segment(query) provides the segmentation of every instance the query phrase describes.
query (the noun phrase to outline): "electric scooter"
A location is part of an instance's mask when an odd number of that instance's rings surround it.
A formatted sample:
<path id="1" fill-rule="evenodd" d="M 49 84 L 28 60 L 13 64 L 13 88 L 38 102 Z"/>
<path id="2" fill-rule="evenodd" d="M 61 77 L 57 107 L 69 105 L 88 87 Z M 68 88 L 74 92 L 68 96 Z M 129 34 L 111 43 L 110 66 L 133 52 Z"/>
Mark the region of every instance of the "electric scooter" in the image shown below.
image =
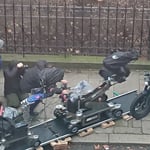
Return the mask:
<path id="1" fill-rule="evenodd" d="M 96 88 L 92 91 L 85 95 L 79 95 L 78 93 L 71 91 L 68 92 L 68 93 L 65 91 L 63 91 L 60 97 L 63 104 L 57 105 L 56 106 L 54 112 L 54 116 L 59 119 L 64 121 L 70 132 L 74 134 L 78 132 L 79 129 L 90 125 L 95 123 L 101 121 L 103 117 L 107 118 L 112 118 L 117 119 L 121 118 L 123 111 L 121 108 L 121 104 L 115 104 L 111 102 L 110 103 L 105 100 L 107 100 L 107 96 L 105 93 L 105 91 L 109 89 L 110 86 L 112 86 L 111 81 L 112 80 L 107 80 L 101 85 Z"/>

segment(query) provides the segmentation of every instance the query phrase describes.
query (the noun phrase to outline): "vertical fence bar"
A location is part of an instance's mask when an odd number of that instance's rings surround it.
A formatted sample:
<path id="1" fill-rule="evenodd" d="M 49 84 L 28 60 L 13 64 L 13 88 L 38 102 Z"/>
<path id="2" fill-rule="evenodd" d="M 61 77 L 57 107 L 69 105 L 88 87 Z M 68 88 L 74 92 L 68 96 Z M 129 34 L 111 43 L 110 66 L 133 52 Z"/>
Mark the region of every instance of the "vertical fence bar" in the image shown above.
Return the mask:
<path id="1" fill-rule="evenodd" d="M 107 29 L 106 33 L 107 41 L 106 46 L 107 44 L 106 48 L 107 47 L 106 53 L 108 54 L 109 44 L 109 26 L 110 12 L 110 5 L 108 0 L 107 13 L 107 27 L 106 31 Z"/>
<path id="2" fill-rule="evenodd" d="M 83 48 L 84 36 L 83 38 L 84 30 L 83 32 L 84 26 L 84 0 L 82 0 L 82 13 L 81 26 L 81 49 L 83 52 Z"/>
<path id="3" fill-rule="evenodd" d="M 50 16 L 49 18 L 50 13 L 49 15 L 50 9 L 49 4 L 49 0 L 47 0 L 47 42 L 48 50 L 49 52 L 50 42 Z"/>
<path id="4" fill-rule="evenodd" d="M 98 51 L 100 48 L 101 40 L 100 42 L 101 38 L 100 39 L 101 35 L 101 9 L 100 2 L 98 3 L 99 5 L 98 6 L 99 10 L 98 15 L 98 41 L 97 46 L 98 44 Z"/>
<path id="5" fill-rule="evenodd" d="M 72 42 L 73 51 L 74 53 L 75 40 L 75 5 L 74 0 L 73 1 L 73 22 L 72 27 L 73 25 L 72 30 L 73 36 L 72 39 L 73 37 Z"/>
<path id="6" fill-rule="evenodd" d="M 135 18 L 136 12 L 136 8 L 135 3 L 136 5 L 136 0 L 134 1 L 133 14 L 133 18 L 132 22 L 133 20 L 132 31 L 132 38 L 131 43 L 132 41 L 131 46 L 132 49 L 134 46 L 134 39 L 135 25 Z"/>
<path id="7" fill-rule="evenodd" d="M 23 0 L 21 2 L 21 16 L 22 30 L 22 53 L 24 58 L 25 54 L 23 53 L 25 53 L 24 40 L 24 33 L 25 35 L 24 30 L 24 5 Z"/>
<path id="8" fill-rule="evenodd" d="M 55 41 L 56 48 L 58 44 L 58 5 L 56 0 L 56 29 L 55 30 L 56 34 L 55 32 L 56 36 L 56 43 Z"/>
<path id="9" fill-rule="evenodd" d="M 4 10 L 5 24 L 5 47 L 7 52 L 8 50 L 8 41 L 7 28 L 7 15 L 6 11 L 7 13 L 6 4 L 6 0 L 4 0 Z"/>
<path id="10" fill-rule="evenodd" d="M 14 50 L 16 54 L 16 26 L 15 13 L 15 4 L 14 0 L 13 1 L 13 28 L 14 32 L 13 36 Z"/>
<path id="11" fill-rule="evenodd" d="M 92 39 L 92 3 L 91 1 L 90 8 L 90 40 L 89 38 L 90 42 L 89 45 L 91 50 L 92 43 L 91 45 Z M 88 53 L 88 55 L 89 55 L 89 54 Z"/>
<path id="12" fill-rule="evenodd" d="M 33 33 L 32 26 L 33 28 L 33 23 L 32 10 L 32 0 L 30 0 L 30 48 L 32 53 L 33 51 Z"/>
<path id="13" fill-rule="evenodd" d="M 117 47 L 118 43 L 117 45 L 118 41 L 118 35 L 117 37 L 118 33 L 118 1 L 117 3 L 116 12 L 116 16 L 115 29 L 115 48 L 117 48 Z"/>
<path id="14" fill-rule="evenodd" d="M 143 39 L 142 41 L 143 37 L 143 31 L 144 17 L 144 10 L 145 12 L 144 7 L 145 3 L 144 5 L 144 0 L 143 0 L 143 4 L 142 13 L 142 18 L 141 27 L 140 40 L 140 56 L 142 54 L 142 50 L 141 52 L 143 44 Z"/>
<path id="15" fill-rule="evenodd" d="M 66 18 L 66 11 L 67 7 L 66 4 L 66 0 L 64 0 L 64 4 L 65 2 L 64 7 L 64 48 L 65 52 L 64 55 L 66 59 L 67 54 L 66 41 L 67 35 L 67 31 Z"/>
<path id="16" fill-rule="evenodd" d="M 123 36 L 124 34 L 123 43 L 123 50 L 125 48 L 126 40 L 126 29 L 127 15 L 127 1 L 125 6 L 125 10 L 124 14 L 125 12 L 124 21 L 124 27 Z"/>
<path id="17" fill-rule="evenodd" d="M 40 0 L 38 2 L 38 8 L 39 22 L 39 51 L 41 52 L 42 51 L 41 48 L 42 47 L 41 44 L 41 5 Z"/>
<path id="18" fill-rule="evenodd" d="M 148 45 L 147 54 L 147 59 L 150 60 L 150 20 L 148 19 L 150 19 L 149 15 L 150 7 L 150 3 L 148 0 L 148 11 L 146 17 L 147 20 L 146 23 L 148 31 L 147 40 L 147 47 Z"/>

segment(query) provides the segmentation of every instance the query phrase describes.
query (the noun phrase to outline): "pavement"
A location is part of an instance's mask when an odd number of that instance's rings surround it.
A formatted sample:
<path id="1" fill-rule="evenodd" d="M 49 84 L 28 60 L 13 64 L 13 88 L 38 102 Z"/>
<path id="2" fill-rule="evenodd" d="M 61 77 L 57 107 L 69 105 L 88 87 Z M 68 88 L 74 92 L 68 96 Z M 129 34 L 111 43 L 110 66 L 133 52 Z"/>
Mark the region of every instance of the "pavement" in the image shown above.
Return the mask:
<path id="1" fill-rule="evenodd" d="M 100 126 L 95 128 L 93 133 L 89 135 L 84 137 L 74 136 L 72 138 L 72 142 L 75 143 L 109 143 L 113 144 L 117 143 L 132 144 L 150 144 L 150 115 L 140 120 L 138 120 L 132 119 L 127 121 L 122 119 L 123 120 L 120 120 L 116 121 L 116 125 L 105 129 L 101 128 Z M 138 93 L 139 92 L 143 90 L 144 84 L 143 77 L 144 71 L 136 70 L 132 70 L 130 75 L 124 83 L 118 84 L 110 88 L 107 93 L 110 99 L 111 98 L 115 95 L 112 93 L 116 92 L 119 94 L 127 93 L 128 92 L 136 89 Z M 65 75 L 64 79 L 68 79 L 68 84 L 70 87 L 74 87 L 79 81 L 84 80 L 88 81 L 93 87 L 95 87 L 102 83 L 103 79 L 98 75 L 98 71 L 90 69 L 86 70 L 71 70 L 71 69 L 65 71 Z M 56 105 L 60 103 L 60 101 L 58 95 L 54 95 L 53 97 L 48 98 L 44 100 L 44 104 L 40 103 L 38 107 L 37 106 L 36 111 L 40 112 L 38 119 L 32 124 L 36 124 L 46 120 L 54 118 L 53 113 L 53 111 Z M 1 71 L 0 73 L 0 83 L 1 89 L 0 93 L 1 97 L 1 100 L 5 100 L 3 97 L 3 75 Z"/>

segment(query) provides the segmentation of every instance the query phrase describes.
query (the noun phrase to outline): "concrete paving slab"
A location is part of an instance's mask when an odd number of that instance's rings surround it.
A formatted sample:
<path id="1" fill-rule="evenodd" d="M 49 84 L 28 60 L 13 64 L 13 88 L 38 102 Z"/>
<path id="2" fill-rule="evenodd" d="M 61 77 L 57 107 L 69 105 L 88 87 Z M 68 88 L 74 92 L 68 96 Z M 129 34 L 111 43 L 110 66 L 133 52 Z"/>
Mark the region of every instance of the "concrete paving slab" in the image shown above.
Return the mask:
<path id="1" fill-rule="evenodd" d="M 140 134 L 110 134 L 109 137 L 109 143 L 122 143 L 126 144 L 125 143 L 131 144 L 135 143 L 133 144 L 150 144 L 150 135 Z"/>
<path id="2" fill-rule="evenodd" d="M 142 134 L 142 129 L 141 128 L 137 128 L 125 127 L 117 127 L 117 125 L 114 129 L 114 133 L 116 134 L 120 133 L 124 134 L 122 133 L 127 134 Z"/>
<path id="3" fill-rule="evenodd" d="M 143 134 L 150 134 L 150 121 L 144 120 L 142 122 L 142 130 Z"/>
<path id="4" fill-rule="evenodd" d="M 136 128 L 140 127 L 141 129 L 142 125 L 142 120 L 137 120 L 133 119 L 132 122 L 133 127 L 132 125 L 133 129 L 135 127 Z"/>
<path id="5" fill-rule="evenodd" d="M 109 134 L 105 134 L 101 133 L 103 134 L 96 134 L 98 135 L 94 134 L 93 134 L 83 137 L 74 136 L 72 139 L 72 142 L 79 143 L 108 143 L 109 141 Z"/>

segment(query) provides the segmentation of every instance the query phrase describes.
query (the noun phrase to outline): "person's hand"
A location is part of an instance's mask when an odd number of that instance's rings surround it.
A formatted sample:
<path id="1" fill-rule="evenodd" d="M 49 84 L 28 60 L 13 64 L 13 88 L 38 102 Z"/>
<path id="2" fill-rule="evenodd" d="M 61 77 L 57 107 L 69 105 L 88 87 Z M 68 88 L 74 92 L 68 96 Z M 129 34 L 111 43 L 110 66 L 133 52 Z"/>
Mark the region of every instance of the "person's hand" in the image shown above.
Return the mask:
<path id="1" fill-rule="evenodd" d="M 21 62 L 17 64 L 17 68 L 21 68 L 24 67 L 23 62 L 22 64 Z"/>

